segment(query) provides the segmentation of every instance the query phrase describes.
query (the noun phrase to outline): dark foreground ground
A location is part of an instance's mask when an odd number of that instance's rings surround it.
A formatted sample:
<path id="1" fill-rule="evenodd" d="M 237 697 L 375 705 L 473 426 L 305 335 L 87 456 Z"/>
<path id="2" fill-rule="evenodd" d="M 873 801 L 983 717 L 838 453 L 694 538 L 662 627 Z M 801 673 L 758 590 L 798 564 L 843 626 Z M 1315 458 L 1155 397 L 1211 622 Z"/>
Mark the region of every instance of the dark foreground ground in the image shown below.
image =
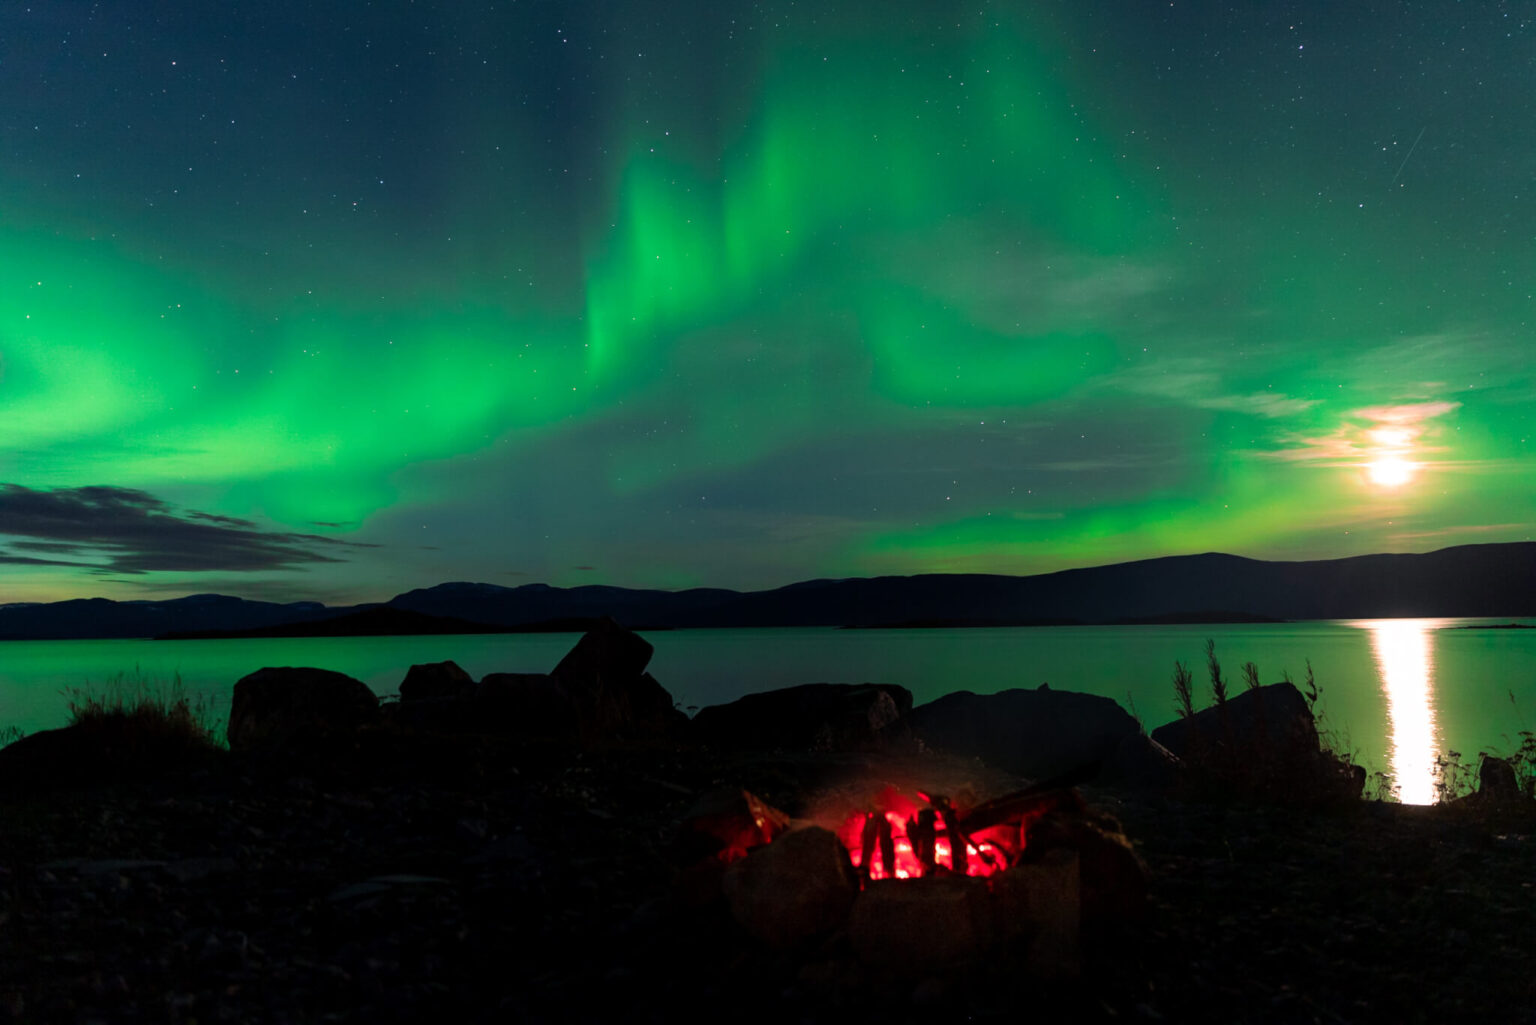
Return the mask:
<path id="1" fill-rule="evenodd" d="M 929 756 L 745 758 L 698 752 L 579 752 L 481 742 L 448 743 L 429 751 L 377 751 L 338 767 L 223 765 L 169 781 L 0 796 L 0 1022 L 817 1021 L 1525 1022 L 1536 1019 L 1536 842 L 1520 827 L 1445 810 L 1366 804 L 1326 813 L 1218 806 L 1086 789 L 1090 803 L 1117 816 L 1151 871 L 1151 917 L 1094 939 L 1079 982 L 1039 985 L 1006 949 L 964 965 L 890 976 L 859 968 L 836 935 L 810 949 L 772 954 L 744 935 L 718 907 L 689 908 L 675 896 L 673 828 L 698 794 L 720 784 L 745 786 L 796 815 L 826 791 L 904 775 L 1001 793 L 1011 785 L 974 765 Z"/>

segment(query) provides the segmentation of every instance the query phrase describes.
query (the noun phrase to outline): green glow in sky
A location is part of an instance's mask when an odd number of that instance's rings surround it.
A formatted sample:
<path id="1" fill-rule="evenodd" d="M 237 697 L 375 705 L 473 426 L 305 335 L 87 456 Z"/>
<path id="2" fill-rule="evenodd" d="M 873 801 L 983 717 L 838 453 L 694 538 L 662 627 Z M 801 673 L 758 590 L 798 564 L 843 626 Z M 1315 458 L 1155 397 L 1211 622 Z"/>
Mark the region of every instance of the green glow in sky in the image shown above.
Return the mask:
<path id="1" fill-rule="evenodd" d="M 189 11 L 155 22 L 80 11 L 68 34 L 30 10 L 0 12 L 0 31 L 26 55 L 0 67 L 0 304 L 0 482 L 64 497 L 87 485 L 132 490 L 175 517 L 351 543 L 342 561 L 112 570 L 131 537 L 0 518 L 7 600 L 221 591 L 293 598 L 372 599 L 442 580 L 760 587 L 816 576 L 955 571 L 1019 573 L 1214 549 L 1263 558 L 1318 558 L 1530 537 L 1533 282 L 1529 174 L 1536 127 L 1506 100 L 1529 89 L 1529 38 L 1489 12 L 1414 12 L 1387 28 L 1364 12 L 1307 4 L 1278 21 L 1261 9 L 1203 15 L 1061 2 L 1020 14 L 1005 7 L 687 4 L 659 20 L 575 2 L 479 15 L 304 14 L 305 39 L 280 30 L 283 16 Z M 142 49 L 128 62 L 109 44 L 131 30 Z"/>

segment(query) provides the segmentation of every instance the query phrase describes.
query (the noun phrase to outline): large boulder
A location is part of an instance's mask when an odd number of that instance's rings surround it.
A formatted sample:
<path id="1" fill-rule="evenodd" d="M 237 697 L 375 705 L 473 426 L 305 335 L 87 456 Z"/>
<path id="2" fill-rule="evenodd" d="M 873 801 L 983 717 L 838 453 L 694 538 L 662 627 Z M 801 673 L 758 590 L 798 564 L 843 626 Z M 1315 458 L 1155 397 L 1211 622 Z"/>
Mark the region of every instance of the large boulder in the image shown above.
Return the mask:
<path id="1" fill-rule="evenodd" d="M 906 688 L 887 684 L 846 684 L 816 683 L 747 695 L 731 703 L 702 708 L 693 719 L 694 732 L 702 742 L 721 747 L 755 750 L 802 750 L 835 751 L 870 750 L 907 737 L 913 695 Z"/>
<path id="2" fill-rule="evenodd" d="M 1366 780 L 1366 770 L 1322 748 L 1311 707 L 1293 684 L 1284 682 L 1245 690 L 1216 705 L 1157 728 L 1151 738 L 1179 757 L 1187 781 L 1218 796 L 1225 794 L 1259 798 L 1277 803 L 1308 805 L 1358 799 Z"/>
<path id="3" fill-rule="evenodd" d="M 669 692 L 645 671 L 653 651 L 651 644 L 606 616 L 595 624 L 549 674 L 553 681 L 574 706 L 583 736 L 590 740 L 635 739 L 655 739 L 675 736 L 686 727 L 687 718 L 676 706 Z"/>
<path id="4" fill-rule="evenodd" d="M 463 697 L 473 693 L 476 685 L 472 677 L 452 660 L 434 663 L 412 665 L 399 688 L 400 701 L 404 702 Z"/>
<path id="5" fill-rule="evenodd" d="M 1179 757 L 1189 757 L 1214 747 L 1252 750 L 1315 753 L 1320 745 L 1314 716 L 1304 697 L 1292 683 L 1283 682 L 1242 691 L 1221 703 L 1158 727 L 1152 733 L 1152 739 Z"/>
<path id="6" fill-rule="evenodd" d="M 962 690 L 912 710 L 913 731 L 928 745 L 952 753 L 977 757 L 989 765 L 1033 779 L 1046 779 L 1081 770 L 1096 772 L 1098 766 L 1113 759 L 1123 742 L 1141 731 L 1135 719 L 1110 698 L 1041 687 L 1035 690 L 1013 689 L 985 696 Z"/>
<path id="7" fill-rule="evenodd" d="M 277 750 L 320 743 L 351 732 L 379 719 L 379 700 L 364 683 L 342 673 L 309 667 L 266 667 L 248 675 L 235 684 L 226 734 L 232 751 Z"/>

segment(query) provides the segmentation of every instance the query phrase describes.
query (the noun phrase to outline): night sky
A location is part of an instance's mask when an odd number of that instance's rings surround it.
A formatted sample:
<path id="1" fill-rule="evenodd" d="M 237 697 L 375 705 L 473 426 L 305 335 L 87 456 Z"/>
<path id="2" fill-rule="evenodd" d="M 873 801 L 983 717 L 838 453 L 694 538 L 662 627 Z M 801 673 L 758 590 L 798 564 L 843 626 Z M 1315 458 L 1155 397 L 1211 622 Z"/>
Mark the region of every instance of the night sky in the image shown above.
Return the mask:
<path id="1" fill-rule="evenodd" d="M 274 599 L 372 600 L 446 580 L 758 588 L 811 577 L 959 571 L 1027 573 L 1212 549 L 1261 558 L 1321 558 L 1531 538 L 1536 517 L 1533 351 L 1536 279 L 1536 25 L 1518 3 L 814 2 L 252 2 L 127 4 L 15 0 L 0 13 L 0 601 L 156 597 L 211 590 Z"/>

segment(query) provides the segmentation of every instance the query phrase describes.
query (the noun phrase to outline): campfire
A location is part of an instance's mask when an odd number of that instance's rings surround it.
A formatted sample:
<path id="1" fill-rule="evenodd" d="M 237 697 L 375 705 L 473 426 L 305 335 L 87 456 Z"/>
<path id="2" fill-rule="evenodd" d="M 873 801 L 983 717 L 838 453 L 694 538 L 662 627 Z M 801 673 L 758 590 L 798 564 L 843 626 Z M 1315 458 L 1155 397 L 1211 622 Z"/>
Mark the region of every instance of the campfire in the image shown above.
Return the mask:
<path id="1" fill-rule="evenodd" d="M 708 864 L 733 917 L 748 934 L 779 949 L 808 949 L 830 937 L 843 937 L 853 957 L 867 965 L 904 970 L 964 961 L 1004 945 L 1023 951 L 1025 970 L 1044 977 L 1076 974 L 1080 925 L 1107 910 L 1116 916 L 1140 903 L 1144 872 L 1125 838 L 1088 810 L 1074 787 L 1029 788 L 975 804 L 965 795 L 877 785 L 851 801 L 845 795 L 807 820 L 793 820 L 745 790 L 722 790 L 703 800 L 683 826 L 697 870 Z"/>
<path id="2" fill-rule="evenodd" d="M 884 879 L 911 879 L 945 873 L 966 876 L 990 876 L 1017 864 L 1026 848 L 1028 825 L 1068 801 L 1061 791 L 1038 792 L 1024 791 L 964 810 L 945 796 L 918 791 L 909 794 L 887 785 L 872 802 L 872 809 L 848 815 L 836 831 L 863 883 Z"/>

